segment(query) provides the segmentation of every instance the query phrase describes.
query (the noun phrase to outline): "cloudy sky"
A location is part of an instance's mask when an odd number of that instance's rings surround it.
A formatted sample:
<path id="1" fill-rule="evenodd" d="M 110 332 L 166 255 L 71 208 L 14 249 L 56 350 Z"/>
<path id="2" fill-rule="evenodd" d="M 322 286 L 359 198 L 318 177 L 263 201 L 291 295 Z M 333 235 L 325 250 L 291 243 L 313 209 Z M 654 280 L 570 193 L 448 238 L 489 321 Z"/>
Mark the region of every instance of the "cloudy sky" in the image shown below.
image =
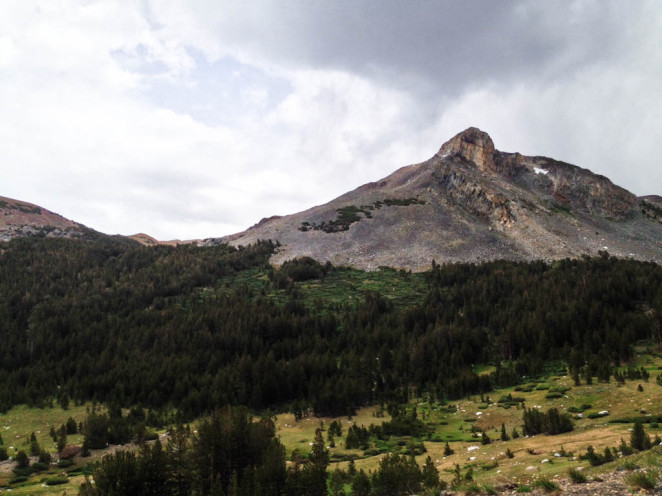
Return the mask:
<path id="1" fill-rule="evenodd" d="M 366 182 L 382 178 L 399 167 L 429 159 L 445 141 L 468 126 L 477 126 L 490 134 L 499 150 L 558 158 L 602 174 L 638 195 L 662 193 L 662 2 L 631 0 L 494 1 L 490 0 L 422 1 L 291 0 L 211 1 L 11 0 L 0 2 L 0 195 L 32 202 L 108 234 L 146 232 L 160 239 L 213 237 L 240 231 L 269 215 L 292 213 L 327 201 Z"/>

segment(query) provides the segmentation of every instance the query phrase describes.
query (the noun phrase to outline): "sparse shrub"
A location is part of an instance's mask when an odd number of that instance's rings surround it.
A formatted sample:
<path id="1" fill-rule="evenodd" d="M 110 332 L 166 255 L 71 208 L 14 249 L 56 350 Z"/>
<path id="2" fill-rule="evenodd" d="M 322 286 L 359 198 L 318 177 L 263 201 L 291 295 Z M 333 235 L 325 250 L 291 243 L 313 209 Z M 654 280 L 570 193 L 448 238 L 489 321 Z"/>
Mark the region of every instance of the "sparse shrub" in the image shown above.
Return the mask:
<path id="1" fill-rule="evenodd" d="M 542 477 L 536 481 L 531 484 L 535 487 L 542 489 L 547 492 L 559 491 L 559 485 L 553 481 L 546 477 Z"/>
<path id="2" fill-rule="evenodd" d="M 657 484 L 657 476 L 651 471 L 644 472 L 635 472 L 629 475 L 625 479 L 628 485 L 634 488 L 646 490 L 651 490 L 655 488 Z"/>
<path id="3" fill-rule="evenodd" d="M 618 449 L 624 457 L 625 456 L 631 455 L 633 453 L 633 449 L 629 446 L 625 442 L 621 437 L 621 442 L 618 448 Z"/>
<path id="4" fill-rule="evenodd" d="M 631 460 L 627 459 L 618 467 L 625 470 L 632 471 L 636 470 L 640 468 L 634 460 Z"/>
<path id="5" fill-rule="evenodd" d="M 496 495 L 499 493 L 498 492 L 492 483 L 484 483 L 482 486 L 482 491 L 484 494 L 491 495 Z"/>
<path id="6" fill-rule="evenodd" d="M 481 493 L 481 486 L 474 482 L 472 482 L 462 487 L 462 489 L 465 495 L 476 495 Z"/>
<path id="7" fill-rule="evenodd" d="M 47 486 L 51 486 L 67 484 L 70 480 L 66 477 L 53 477 L 46 480 L 45 483 Z"/>
<path id="8" fill-rule="evenodd" d="M 574 484 L 578 484 L 585 483 L 587 482 L 587 478 L 585 474 L 577 469 L 578 468 L 570 467 L 567 472 L 570 479 Z"/>
<path id="9" fill-rule="evenodd" d="M 32 466 L 33 470 L 36 472 L 44 471 L 49 469 L 49 464 L 44 463 L 40 462 L 34 462 Z"/>

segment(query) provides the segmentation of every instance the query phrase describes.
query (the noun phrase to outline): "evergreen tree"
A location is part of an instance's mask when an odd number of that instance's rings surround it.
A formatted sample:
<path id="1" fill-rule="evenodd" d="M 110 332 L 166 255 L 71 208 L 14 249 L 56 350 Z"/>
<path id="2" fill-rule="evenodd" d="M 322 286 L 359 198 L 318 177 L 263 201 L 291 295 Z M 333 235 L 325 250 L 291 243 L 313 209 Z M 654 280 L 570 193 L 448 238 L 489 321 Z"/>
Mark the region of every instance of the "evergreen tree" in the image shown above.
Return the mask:
<path id="1" fill-rule="evenodd" d="M 15 458 L 15 459 L 17 463 L 17 468 L 22 469 L 22 468 L 26 468 L 29 466 L 30 462 L 28 455 L 22 450 L 20 450 L 17 454 Z"/>
<path id="2" fill-rule="evenodd" d="M 362 468 L 355 476 L 352 483 L 351 487 L 353 496 L 367 496 L 370 494 L 371 486 L 370 479 Z"/>
<path id="3" fill-rule="evenodd" d="M 41 448 L 34 434 L 35 433 L 32 433 L 30 441 L 30 452 L 31 456 L 38 456 L 41 450 Z"/>
<path id="4" fill-rule="evenodd" d="M 171 430 L 166 449 L 168 457 L 170 479 L 168 480 L 169 492 L 172 496 L 188 496 L 191 492 L 192 480 L 193 476 L 191 467 L 190 452 L 190 432 L 185 429 L 180 423 Z"/>
<path id="5" fill-rule="evenodd" d="M 422 470 L 422 482 L 424 487 L 429 490 L 433 490 L 439 487 L 440 485 L 439 473 L 430 456 L 427 456 L 425 463 Z"/>
<path id="6" fill-rule="evenodd" d="M 510 438 L 507 433 L 504 422 L 503 424 L 502 422 L 501 431 L 501 435 L 500 437 L 501 441 L 508 441 Z"/>
<path id="7" fill-rule="evenodd" d="M 638 419 L 634 424 L 633 430 L 631 431 L 630 446 L 633 450 L 642 451 L 650 447 L 650 440 L 646 434 L 643 425 L 642 421 Z"/>
<path id="8" fill-rule="evenodd" d="M 387 454 L 381 459 L 379 467 L 372 477 L 371 483 L 372 489 L 371 495 L 378 496 L 398 496 L 402 495 L 415 494 L 422 489 L 423 475 L 414 458 L 395 454 Z"/>
<path id="9" fill-rule="evenodd" d="M 62 452 L 66 446 L 67 442 L 67 433 L 66 428 L 63 424 L 58 430 L 58 434 L 57 449 L 58 453 Z"/>
<path id="10" fill-rule="evenodd" d="M 348 475 L 353 478 L 355 476 L 357 472 L 355 464 L 354 458 L 351 458 L 348 464 Z"/>
<path id="11" fill-rule="evenodd" d="M 331 491 L 331 496 L 345 496 L 344 487 L 344 482 L 345 474 L 337 468 L 330 474 L 329 481 L 329 487 Z"/>
<path id="12" fill-rule="evenodd" d="M 444 452 L 444 456 L 449 456 L 453 454 L 454 454 L 454 450 L 452 450 L 448 442 L 448 440 L 445 445 Z"/>
<path id="13" fill-rule="evenodd" d="M 317 428 L 315 434 L 315 438 L 309 457 L 310 463 L 303 468 L 303 477 L 305 481 L 307 491 L 306 492 L 307 496 L 325 496 L 328 494 L 327 487 L 327 467 L 329 463 L 329 453 L 325 446 L 322 428 Z"/>
<path id="14" fill-rule="evenodd" d="M 144 494 L 157 496 L 158 495 L 166 494 L 168 485 L 168 480 L 170 477 L 167 456 L 158 438 L 151 446 L 147 444 L 142 445 L 139 452 L 140 454 L 137 461 L 137 477 L 142 482 Z"/>
<path id="15" fill-rule="evenodd" d="M 71 417 L 69 417 L 66 423 L 66 431 L 68 435 L 75 435 L 77 432 L 77 424 L 75 420 Z"/>

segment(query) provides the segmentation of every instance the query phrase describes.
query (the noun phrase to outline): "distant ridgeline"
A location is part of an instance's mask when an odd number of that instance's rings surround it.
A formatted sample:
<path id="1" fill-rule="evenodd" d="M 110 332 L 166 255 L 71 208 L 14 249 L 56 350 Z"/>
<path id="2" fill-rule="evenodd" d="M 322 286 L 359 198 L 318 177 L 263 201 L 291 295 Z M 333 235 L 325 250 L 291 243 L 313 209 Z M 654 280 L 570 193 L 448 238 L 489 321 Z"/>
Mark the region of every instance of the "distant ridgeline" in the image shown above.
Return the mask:
<path id="1" fill-rule="evenodd" d="M 608 378 L 615 366 L 630 359 L 634 342 L 644 339 L 661 340 L 662 268 L 654 263 L 617 259 L 603 252 L 600 257 L 552 262 L 435 265 L 428 273 L 418 274 L 391 270 L 380 273 L 392 288 L 420 284 L 418 301 L 398 301 L 368 290 L 358 298 L 348 296 L 360 271 L 323 265 L 310 259 L 293 261 L 277 271 L 267 263 L 276 246 L 268 241 L 245 247 L 141 246 L 121 238 L 103 238 L 96 241 L 24 238 L 1 245 L 0 259 L 0 405 L 3 411 L 16 404 L 45 405 L 52 401 L 80 401 L 92 399 L 122 406 L 141 404 L 152 409 L 175 407 L 184 420 L 224 405 L 244 405 L 254 409 L 312 408 L 317 414 L 347 414 L 359 405 L 390 400 L 404 401 L 412 394 L 428 393 L 435 399 L 454 398 L 519 383 L 523 375 L 536 376 L 547 360 L 566 360 L 570 373 Z M 325 288 L 333 282 L 334 301 L 310 296 L 313 288 Z M 496 366 L 491 374 L 476 375 L 472 365 L 487 362 Z"/>
<path id="2" fill-rule="evenodd" d="M 382 201 L 375 201 L 372 205 L 352 206 L 343 207 L 336 210 L 337 214 L 336 219 L 329 221 L 323 221 L 319 223 L 304 221 L 298 229 L 304 232 L 311 230 L 321 230 L 327 233 L 335 233 L 349 230 L 350 225 L 361 220 L 361 217 L 357 214 L 362 213 L 367 218 L 372 218 L 372 210 L 380 209 L 384 206 L 406 206 L 419 204 L 422 205 L 426 202 L 415 198 L 408 198 L 404 199 L 386 199 Z"/>

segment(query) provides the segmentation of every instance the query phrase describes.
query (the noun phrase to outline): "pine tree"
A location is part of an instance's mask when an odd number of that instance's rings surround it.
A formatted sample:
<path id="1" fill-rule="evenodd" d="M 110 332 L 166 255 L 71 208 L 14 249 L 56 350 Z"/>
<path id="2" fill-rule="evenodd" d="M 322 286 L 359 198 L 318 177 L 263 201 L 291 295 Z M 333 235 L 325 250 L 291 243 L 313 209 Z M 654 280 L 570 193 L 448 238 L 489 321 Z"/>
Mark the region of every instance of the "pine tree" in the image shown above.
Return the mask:
<path id="1" fill-rule="evenodd" d="M 508 441 L 510 438 L 507 433 L 504 422 L 503 424 L 502 422 L 501 431 L 501 441 Z"/>
<path id="2" fill-rule="evenodd" d="M 58 431 L 57 449 L 58 453 L 63 451 L 66 446 L 67 440 L 67 433 L 66 428 L 63 424 Z"/>
<path id="3" fill-rule="evenodd" d="M 642 421 L 637 419 L 634 424 L 633 430 L 631 432 L 630 447 L 635 450 L 640 451 L 647 449 L 646 446 L 650 444 L 650 440 L 645 433 Z"/>
<path id="4" fill-rule="evenodd" d="M 178 424 L 171 432 L 166 449 L 170 466 L 170 478 L 169 482 L 170 492 L 173 496 L 185 496 L 191 493 L 192 477 L 192 469 L 189 455 L 190 451 L 190 433 L 185 429 L 183 425 Z"/>
<path id="5" fill-rule="evenodd" d="M 454 450 L 452 450 L 448 442 L 448 440 L 445 445 L 444 452 L 444 456 L 449 456 L 454 454 Z"/>
<path id="6" fill-rule="evenodd" d="M 427 456 L 425 463 L 422 470 L 423 482 L 424 487 L 429 490 L 432 490 L 436 488 L 440 485 L 439 473 L 432 460 L 430 456 Z"/>
<path id="7" fill-rule="evenodd" d="M 331 474 L 329 478 L 329 487 L 331 491 L 332 496 L 344 496 L 344 473 L 340 469 L 336 468 Z"/>
<path id="8" fill-rule="evenodd" d="M 352 482 L 351 488 L 353 496 L 367 496 L 370 494 L 371 486 L 370 479 L 362 468 L 355 476 Z"/>
<path id="9" fill-rule="evenodd" d="M 33 456 L 38 456 L 41 450 L 41 449 L 37 440 L 33 432 L 31 437 L 30 444 L 30 454 Z"/>
<path id="10" fill-rule="evenodd" d="M 17 468 L 27 468 L 29 465 L 30 461 L 28 456 L 25 452 L 25 451 L 22 450 L 17 453 L 15 459 L 17 463 Z"/>
<path id="11" fill-rule="evenodd" d="M 310 463 L 304 467 L 303 474 L 307 491 L 306 494 L 310 496 L 327 496 L 327 469 L 329 462 L 329 454 L 325 446 L 322 428 L 320 427 L 316 429 L 312 450 L 309 456 Z"/>
<path id="12" fill-rule="evenodd" d="M 355 464 L 354 458 L 351 458 L 348 465 L 348 475 L 353 478 L 356 474 L 357 472 Z"/>

